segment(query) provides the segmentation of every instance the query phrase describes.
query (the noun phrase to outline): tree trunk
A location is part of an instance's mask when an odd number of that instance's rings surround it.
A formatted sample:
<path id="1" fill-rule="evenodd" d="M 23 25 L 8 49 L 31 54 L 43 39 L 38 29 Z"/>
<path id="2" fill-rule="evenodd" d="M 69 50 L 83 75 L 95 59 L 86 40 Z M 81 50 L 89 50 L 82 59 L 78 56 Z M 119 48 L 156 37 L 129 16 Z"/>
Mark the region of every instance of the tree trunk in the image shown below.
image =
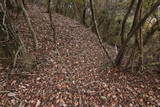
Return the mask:
<path id="1" fill-rule="evenodd" d="M 54 44 L 56 44 L 56 39 L 55 26 L 53 24 L 52 17 L 51 4 L 51 0 L 49 0 L 48 5 L 49 9 L 48 7 L 49 11 L 48 9 L 49 14 L 48 12 L 49 15 L 50 23 L 51 28 L 53 32 L 53 36 Z"/>
<path id="2" fill-rule="evenodd" d="M 132 9 L 135 2 L 135 0 L 132 0 L 130 4 L 129 8 L 125 16 L 124 17 L 122 24 L 120 35 L 121 37 L 121 45 L 125 44 L 124 43 L 124 38 L 125 28 L 126 26 L 125 25 L 131 11 L 131 9 Z"/>
<path id="3" fill-rule="evenodd" d="M 157 1 L 151 8 L 149 12 L 144 16 L 145 17 L 141 19 L 137 25 L 134 25 L 136 26 L 132 29 L 130 31 L 127 36 L 127 38 L 124 43 L 121 47 L 119 52 L 116 58 L 115 62 L 116 66 L 120 66 L 122 62 L 124 55 L 125 54 L 127 45 L 130 40 L 133 36 L 144 24 L 147 18 L 159 7 L 160 3 L 160 1 Z"/>
<path id="4" fill-rule="evenodd" d="M 48 3 L 47 6 L 48 4 L 47 13 L 51 13 L 50 12 L 51 0 L 48 0 Z"/>
<path id="5" fill-rule="evenodd" d="M 56 5 L 55 10 L 57 13 L 61 13 L 60 8 L 60 7 L 62 0 L 57 0 L 57 1 Z"/>
<path id="6" fill-rule="evenodd" d="M 139 33 L 140 42 L 139 40 L 140 50 L 140 70 L 143 71 L 144 69 L 144 59 L 143 46 L 143 41 L 142 28 L 140 28 Z M 142 15 L 142 6 L 140 10 L 139 21 L 141 19 Z M 142 0 L 142 2 L 143 2 L 143 1 Z"/>

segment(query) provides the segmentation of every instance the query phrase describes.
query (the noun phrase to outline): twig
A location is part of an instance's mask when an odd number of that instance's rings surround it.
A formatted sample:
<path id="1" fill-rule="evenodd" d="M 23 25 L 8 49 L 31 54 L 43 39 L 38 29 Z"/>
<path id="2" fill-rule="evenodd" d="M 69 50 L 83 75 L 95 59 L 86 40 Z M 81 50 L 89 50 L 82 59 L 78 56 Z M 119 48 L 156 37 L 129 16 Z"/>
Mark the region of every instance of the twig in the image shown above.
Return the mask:
<path id="1" fill-rule="evenodd" d="M 33 74 L 23 73 L 11 73 L 8 75 L 24 75 L 31 76 L 35 76 L 37 74 Z"/>
<path id="2" fill-rule="evenodd" d="M 0 91 L 0 94 L 10 93 L 10 91 Z"/>
<path id="3" fill-rule="evenodd" d="M 97 81 L 93 81 L 89 83 L 85 85 L 84 85 L 80 87 L 85 87 L 94 83 L 99 83 L 107 86 L 105 82 Z"/>

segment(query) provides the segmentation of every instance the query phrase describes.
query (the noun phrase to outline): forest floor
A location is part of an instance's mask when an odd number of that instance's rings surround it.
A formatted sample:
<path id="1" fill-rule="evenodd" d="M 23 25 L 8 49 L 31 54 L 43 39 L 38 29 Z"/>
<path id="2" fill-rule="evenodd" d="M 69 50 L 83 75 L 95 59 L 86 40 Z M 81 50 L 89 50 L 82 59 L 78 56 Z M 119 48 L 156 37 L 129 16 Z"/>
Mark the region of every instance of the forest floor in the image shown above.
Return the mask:
<path id="1" fill-rule="evenodd" d="M 135 72 L 122 72 L 115 70 L 103 70 L 102 66 L 106 61 L 105 54 L 99 44 L 95 34 L 85 27 L 77 22 L 73 20 L 57 14 L 53 13 L 53 22 L 55 26 L 56 30 L 56 45 L 54 44 L 53 39 L 53 32 L 50 27 L 50 23 L 48 15 L 43 8 L 39 8 L 36 6 L 28 6 L 28 12 L 37 35 L 39 43 L 39 48 L 37 51 L 33 50 L 32 38 L 24 18 L 21 14 L 18 21 L 16 20 L 15 24 L 26 45 L 30 55 L 34 58 L 35 62 L 37 63 L 35 68 L 30 72 L 25 75 L 12 74 L 10 78 L 6 77 L 4 69 L 0 65 L 0 107 L 66 107 L 70 106 L 87 107 L 150 107 L 156 107 L 160 106 L 160 77 L 157 73 L 153 73 L 145 72 L 143 74 L 139 74 Z M 115 54 L 113 49 L 111 54 Z"/>

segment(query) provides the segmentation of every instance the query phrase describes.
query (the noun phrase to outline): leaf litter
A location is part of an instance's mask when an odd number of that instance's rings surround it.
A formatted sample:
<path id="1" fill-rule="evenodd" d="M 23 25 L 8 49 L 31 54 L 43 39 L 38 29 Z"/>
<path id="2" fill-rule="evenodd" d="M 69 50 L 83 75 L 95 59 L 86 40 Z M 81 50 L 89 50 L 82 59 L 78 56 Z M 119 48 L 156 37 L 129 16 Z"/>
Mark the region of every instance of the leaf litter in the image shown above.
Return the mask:
<path id="1" fill-rule="evenodd" d="M 14 107 L 18 105 L 20 107 L 55 107 L 59 106 L 63 107 L 74 106 L 89 107 L 87 106 L 100 107 L 111 107 L 122 106 L 128 107 L 155 106 L 160 106 L 160 89 L 159 91 L 160 83 L 160 77 L 156 74 L 151 75 L 146 72 L 142 75 L 130 72 L 122 72 L 115 70 L 110 69 L 108 70 L 104 70 L 100 69 L 100 68 L 106 60 L 105 54 L 99 44 L 95 34 L 76 21 L 58 14 L 53 13 L 53 23 L 56 29 L 56 46 L 53 42 L 53 33 L 50 27 L 48 14 L 43 12 L 46 10 L 42 7 L 38 7 L 34 5 L 29 6 L 28 12 L 31 18 L 33 26 L 36 32 L 39 43 L 39 48 L 36 52 L 33 48 L 31 35 L 28 28 L 22 15 L 19 16 L 19 20 L 14 22 L 19 33 L 22 37 L 30 55 L 33 56 L 37 63 L 35 68 L 32 70 L 31 75 L 24 78 L 14 77 L 9 80 L 6 79 L 1 66 L 0 67 L 1 72 L 0 79 L 0 106 L 5 107 Z M 113 48 L 109 49 L 112 54 L 115 54 Z"/>

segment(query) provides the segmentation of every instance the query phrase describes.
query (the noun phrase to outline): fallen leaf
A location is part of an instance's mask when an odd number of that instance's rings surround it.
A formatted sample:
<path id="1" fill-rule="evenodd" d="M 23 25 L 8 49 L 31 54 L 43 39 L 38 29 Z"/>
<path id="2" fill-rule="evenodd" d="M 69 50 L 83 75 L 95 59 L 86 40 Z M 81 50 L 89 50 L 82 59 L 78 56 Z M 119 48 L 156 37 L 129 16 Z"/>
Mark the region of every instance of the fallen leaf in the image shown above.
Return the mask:
<path id="1" fill-rule="evenodd" d="M 106 100 L 108 99 L 104 96 L 99 97 L 104 100 Z"/>
<path id="2" fill-rule="evenodd" d="M 42 101 L 38 100 L 35 107 L 39 107 L 41 103 L 41 102 Z"/>
<path id="3" fill-rule="evenodd" d="M 10 92 L 6 95 L 10 97 L 15 97 L 17 95 L 15 93 L 11 92 Z"/>

